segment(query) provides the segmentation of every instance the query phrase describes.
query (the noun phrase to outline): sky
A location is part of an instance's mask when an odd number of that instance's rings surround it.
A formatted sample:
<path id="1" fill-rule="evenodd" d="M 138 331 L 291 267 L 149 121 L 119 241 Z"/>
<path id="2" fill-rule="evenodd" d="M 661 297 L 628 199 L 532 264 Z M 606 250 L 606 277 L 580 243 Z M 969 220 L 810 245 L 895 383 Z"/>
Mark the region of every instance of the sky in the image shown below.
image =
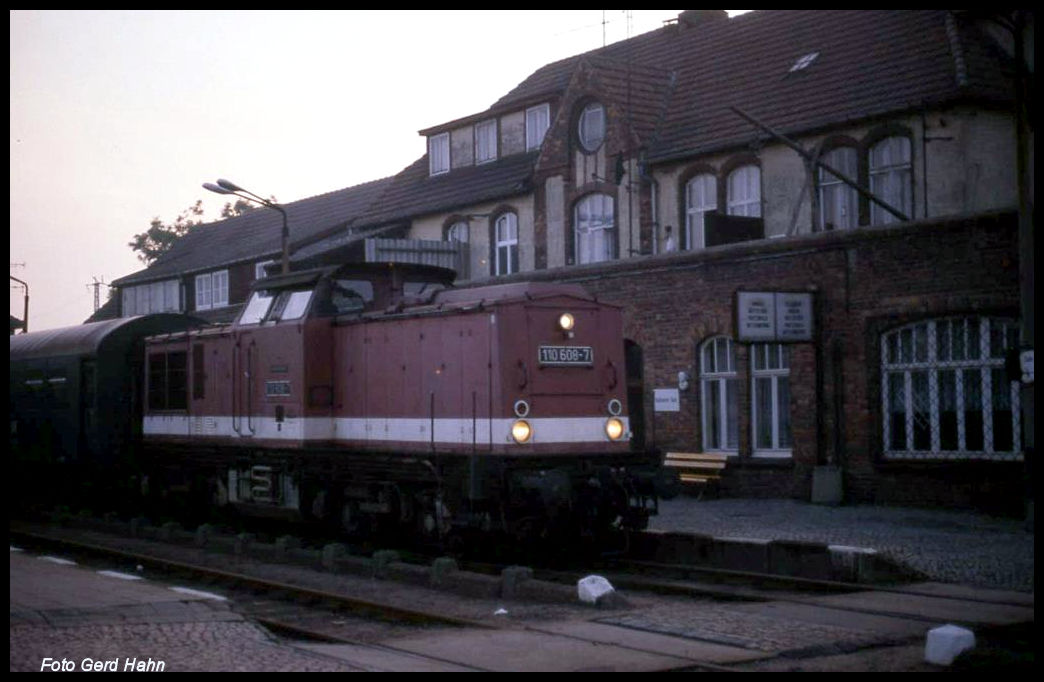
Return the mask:
<path id="1" fill-rule="evenodd" d="M 215 219 L 229 198 L 209 193 L 200 186 L 224 177 L 255 193 L 289 202 L 396 174 L 425 153 L 425 142 L 417 131 L 484 110 L 543 65 L 660 27 L 679 10 L 473 11 L 10 11 L 10 274 L 30 285 L 29 331 L 80 324 L 93 313 L 95 282 L 108 283 L 145 267 L 127 244 L 155 218 L 168 222 L 202 198 L 207 221 Z M 22 318 L 24 289 L 12 281 L 11 314 Z M 100 287 L 103 304 L 109 287 Z"/>

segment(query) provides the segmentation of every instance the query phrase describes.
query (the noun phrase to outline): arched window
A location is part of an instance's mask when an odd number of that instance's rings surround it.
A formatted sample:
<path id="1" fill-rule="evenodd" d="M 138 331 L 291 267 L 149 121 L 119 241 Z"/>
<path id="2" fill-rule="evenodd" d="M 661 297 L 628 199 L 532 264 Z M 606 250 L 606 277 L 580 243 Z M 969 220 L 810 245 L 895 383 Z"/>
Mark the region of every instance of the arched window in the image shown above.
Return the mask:
<path id="1" fill-rule="evenodd" d="M 754 344 L 751 348 L 752 429 L 754 456 L 789 456 L 791 447 L 790 393 L 789 382 L 789 348 L 783 344 Z"/>
<path id="2" fill-rule="evenodd" d="M 586 105 L 580 115 L 578 123 L 578 134 L 581 147 L 588 152 L 594 152 L 600 147 L 605 138 L 606 124 L 604 107 L 595 101 Z"/>
<path id="3" fill-rule="evenodd" d="M 608 194 L 591 194 L 578 201 L 574 210 L 574 219 L 576 258 L 577 264 L 600 262 L 615 259 L 615 240 L 614 199 Z"/>
<path id="4" fill-rule="evenodd" d="M 494 222 L 493 235 L 493 275 L 500 276 L 519 272 L 518 239 L 518 224 L 517 215 L 511 211 L 499 216 Z"/>
<path id="5" fill-rule="evenodd" d="M 703 444 L 705 451 L 738 450 L 738 414 L 739 400 L 734 347 L 731 339 L 727 337 L 715 337 L 705 342 L 701 347 L 700 360 L 700 375 L 702 418 Z"/>
<path id="6" fill-rule="evenodd" d="M 761 217 L 760 168 L 755 165 L 745 165 L 737 168 L 727 175 L 727 214 L 732 215 L 755 217 Z"/>
<path id="7" fill-rule="evenodd" d="M 452 243 L 456 246 L 455 267 L 459 279 L 465 280 L 470 278 L 470 251 L 469 247 L 470 235 L 470 228 L 467 220 L 455 220 L 449 224 L 446 229 L 445 240 Z"/>
<path id="8" fill-rule="evenodd" d="M 843 182 L 836 176 L 820 166 L 818 172 L 819 196 L 819 214 L 818 226 L 819 230 L 849 229 L 858 226 L 858 194 L 855 188 Z M 836 147 L 821 156 L 822 161 L 847 177 L 854 180 L 858 179 L 858 153 L 855 147 Z"/>
<path id="9" fill-rule="evenodd" d="M 686 185 L 686 225 L 685 244 L 687 249 L 702 249 L 705 245 L 705 214 L 717 210 L 717 178 L 711 173 L 702 173 L 692 178 Z"/>
<path id="10" fill-rule="evenodd" d="M 881 346 L 884 456 L 891 459 L 962 459 L 1021 460 L 1019 393 L 1019 382 L 1008 380 L 1005 364 L 1006 352 L 1018 346 L 1018 328 L 1015 322 L 1005 319 L 972 316 L 919 322 L 884 333 Z"/>
<path id="11" fill-rule="evenodd" d="M 461 243 L 469 243 L 469 223 L 465 220 L 459 220 L 451 224 L 446 231 L 446 241 L 451 241 Z"/>
<path id="12" fill-rule="evenodd" d="M 904 136 L 886 137 L 872 146 L 869 155 L 870 191 L 881 199 L 912 218 L 912 167 L 910 138 Z M 870 216 L 872 225 L 882 225 L 898 222 L 899 219 L 876 203 L 870 201 Z"/>

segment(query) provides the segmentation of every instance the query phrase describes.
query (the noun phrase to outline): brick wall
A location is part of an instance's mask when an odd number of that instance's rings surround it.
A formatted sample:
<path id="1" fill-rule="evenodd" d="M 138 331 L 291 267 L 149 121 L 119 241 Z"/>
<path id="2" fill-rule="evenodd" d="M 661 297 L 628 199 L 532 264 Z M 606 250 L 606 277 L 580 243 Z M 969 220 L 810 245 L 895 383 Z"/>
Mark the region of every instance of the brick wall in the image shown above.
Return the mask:
<path id="1" fill-rule="evenodd" d="M 643 352 L 648 437 L 658 448 L 702 451 L 697 347 L 713 335 L 734 336 L 736 291 L 813 291 L 817 342 L 791 344 L 790 375 L 793 448 L 790 460 L 752 458 L 748 345 L 735 344 L 739 377 L 739 454 L 731 459 L 723 480 L 723 495 L 809 498 L 813 467 L 829 461 L 843 465 L 846 501 L 933 504 L 1001 508 L 1007 499 L 1022 504 L 1022 463 L 898 463 L 881 461 L 880 337 L 885 330 L 919 319 L 964 314 L 1018 316 L 1018 264 L 1015 215 L 1006 213 L 960 219 L 923 221 L 898 227 L 861 229 L 731 245 L 694 253 L 678 253 L 585 266 L 526 273 L 521 278 L 580 282 L 599 298 L 625 307 L 625 336 L 641 345 Z M 679 370 L 691 376 L 689 388 L 681 393 L 681 411 L 674 413 L 653 413 L 652 388 L 676 387 Z"/>

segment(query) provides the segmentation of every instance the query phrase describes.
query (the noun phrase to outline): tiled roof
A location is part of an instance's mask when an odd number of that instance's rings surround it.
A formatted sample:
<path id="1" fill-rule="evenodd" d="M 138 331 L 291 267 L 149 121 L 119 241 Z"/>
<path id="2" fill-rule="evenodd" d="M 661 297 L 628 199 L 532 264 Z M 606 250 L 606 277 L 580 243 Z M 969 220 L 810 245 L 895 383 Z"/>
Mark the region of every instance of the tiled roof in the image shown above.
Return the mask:
<path id="1" fill-rule="evenodd" d="M 150 267 L 117 280 L 112 284 L 120 286 L 172 277 L 181 274 L 278 254 L 281 248 L 282 215 L 277 211 L 259 207 L 242 215 L 197 227 L 176 242 L 171 250 L 156 260 Z M 352 223 L 371 207 L 392 179 L 382 179 L 281 205 L 287 213 L 291 245 L 306 243 L 322 237 L 326 233 Z"/>
<path id="2" fill-rule="evenodd" d="M 669 69 L 676 74 L 676 83 L 656 141 L 650 148 L 649 161 L 684 157 L 749 143 L 756 135 L 753 128 L 729 108 L 737 107 L 784 134 L 798 134 L 973 97 L 1006 100 L 1011 91 L 997 55 L 970 26 L 961 26 L 946 10 L 810 10 L 802 11 L 764 11 L 694 26 L 671 26 L 635 39 L 633 47 L 620 44 L 605 49 L 609 54 L 631 51 L 631 59 Z M 968 72 L 963 80 L 958 78 L 955 49 L 976 57 L 964 59 Z M 806 67 L 791 71 L 801 57 L 817 53 Z"/>
<path id="3" fill-rule="evenodd" d="M 540 68 L 482 113 L 428 129 L 432 132 L 543 101 L 561 100 L 580 73 L 609 97 L 618 110 L 629 117 L 636 143 L 645 147 L 647 162 L 662 163 L 742 147 L 767 137 L 731 109 L 738 108 L 784 134 L 799 135 L 974 98 L 980 102 L 1007 103 L 1012 99 L 1011 74 L 1007 59 L 972 25 L 947 10 L 768 10 L 688 25 L 685 21 Z M 538 152 L 528 152 L 430 177 L 426 155 L 390 178 L 287 204 L 292 244 L 308 244 L 344 228 L 382 228 L 423 215 L 502 200 L 529 192 Z M 119 285 L 149 281 L 278 253 L 281 218 L 275 211 L 260 209 L 246 215 L 197 228 L 149 268 L 114 282 Z M 804 68 L 792 70 L 799 59 L 815 54 Z"/>
<path id="4" fill-rule="evenodd" d="M 359 224 L 379 225 L 403 220 L 426 213 L 449 211 L 487 201 L 493 201 L 528 192 L 537 151 L 508 156 L 486 164 L 453 169 L 447 173 L 430 177 L 427 155 L 423 156 L 395 177 L 371 212 L 360 218 Z"/>
<path id="5" fill-rule="evenodd" d="M 969 98 L 1005 103 L 1012 98 L 1011 71 L 995 46 L 973 26 L 945 10 L 767 10 L 689 26 L 682 22 L 542 67 L 497 102 L 492 108 L 563 94 L 576 67 L 586 60 L 621 104 L 627 101 L 628 86 L 634 119 L 642 122 L 639 134 L 650 135 L 649 122 L 656 122 L 657 135 L 649 147 L 649 161 L 664 161 L 747 144 L 760 134 L 729 108 L 737 107 L 785 134 L 808 133 L 825 128 Z M 800 58 L 818 54 L 804 69 L 790 71 Z M 669 97 L 660 122 L 654 119 L 665 92 Z"/>

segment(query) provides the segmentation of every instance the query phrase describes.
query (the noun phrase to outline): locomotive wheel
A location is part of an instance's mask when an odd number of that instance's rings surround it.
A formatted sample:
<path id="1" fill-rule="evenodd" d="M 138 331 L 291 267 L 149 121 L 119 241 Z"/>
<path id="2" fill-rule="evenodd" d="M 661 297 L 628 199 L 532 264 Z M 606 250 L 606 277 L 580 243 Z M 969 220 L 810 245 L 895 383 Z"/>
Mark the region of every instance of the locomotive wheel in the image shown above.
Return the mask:
<path id="1" fill-rule="evenodd" d="M 361 511 L 356 501 L 348 501 L 341 505 L 340 514 L 340 518 L 341 530 L 353 537 L 367 537 L 373 532 L 375 519 L 371 515 Z"/>

